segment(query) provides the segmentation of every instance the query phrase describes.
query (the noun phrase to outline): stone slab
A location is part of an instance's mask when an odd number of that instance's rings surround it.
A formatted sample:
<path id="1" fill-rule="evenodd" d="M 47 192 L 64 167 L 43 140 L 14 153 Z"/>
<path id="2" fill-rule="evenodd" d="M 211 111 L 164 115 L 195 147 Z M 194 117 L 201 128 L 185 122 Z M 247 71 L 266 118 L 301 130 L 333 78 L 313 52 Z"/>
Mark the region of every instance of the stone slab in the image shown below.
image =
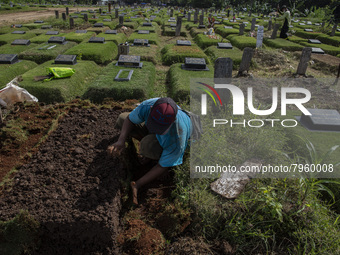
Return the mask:
<path id="1" fill-rule="evenodd" d="M 75 65 L 77 62 L 77 56 L 75 55 L 58 55 L 56 58 L 54 63 L 57 64 L 62 64 Z"/>

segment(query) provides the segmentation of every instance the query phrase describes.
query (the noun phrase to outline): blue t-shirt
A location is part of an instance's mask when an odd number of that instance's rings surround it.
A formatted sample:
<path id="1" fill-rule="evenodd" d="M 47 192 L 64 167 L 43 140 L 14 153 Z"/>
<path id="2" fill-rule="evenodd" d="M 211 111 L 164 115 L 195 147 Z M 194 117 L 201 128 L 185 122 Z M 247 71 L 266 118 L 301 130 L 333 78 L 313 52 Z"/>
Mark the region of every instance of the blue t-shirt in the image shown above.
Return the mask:
<path id="1" fill-rule="evenodd" d="M 158 141 L 163 149 L 161 156 L 158 163 L 163 167 L 170 167 L 182 164 L 184 152 L 188 144 L 191 132 L 191 121 L 189 116 L 184 112 L 183 112 L 178 105 L 178 110 L 175 122 L 171 127 L 169 131 L 164 135 L 156 135 Z M 135 109 L 129 114 L 129 118 L 132 123 L 136 124 L 140 124 L 147 121 L 151 108 L 154 104 L 159 98 L 153 98 L 143 102 Z"/>

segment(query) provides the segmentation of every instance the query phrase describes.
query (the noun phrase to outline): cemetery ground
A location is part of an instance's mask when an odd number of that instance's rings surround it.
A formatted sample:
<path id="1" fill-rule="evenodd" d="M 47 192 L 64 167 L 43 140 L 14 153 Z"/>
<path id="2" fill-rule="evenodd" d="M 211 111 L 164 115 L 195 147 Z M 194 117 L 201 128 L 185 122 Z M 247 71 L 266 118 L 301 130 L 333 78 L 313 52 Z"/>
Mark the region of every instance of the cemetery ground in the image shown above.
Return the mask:
<path id="1" fill-rule="evenodd" d="M 110 86 L 110 82 L 122 67 L 115 67 L 116 59 L 91 61 L 102 53 L 82 59 L 74 67 L 79 73 L 76 79 L 67 80 L 75 89 L 69 93 L 62 80 L 55 80 L 52 84 L 62 92 L 32 81 L 34 76 L 41 74 L 54 58 L 25 60 L 18 63 L 27 68 L 22 72 L 9 73 L 8 69 L 0 74 L 6 77 L 22 75 L 22 85 L 45 101 L 38 103 L 17 104 L 6 116 L 0 131 L 0 180 L 0 254 L 32 253 L 37 254 L 277 254 L 340 254 L 339 235 L 340 192 L 337 185 L 315 179 L 253 179 L 237 199 L 228 200 L 210 191 L 210 179 L 190 179 L 188 153 L 182 165 L 174 168 L 166 175 L 141 190 L 138 207 L 132 204 L 129 183 L 143 175 L 154 164 L 142 165 L 137 155 L 138 141 L 130 140 L 125 154 L 119 158 L 108 158 L 105 149 L 118 138 L 119 132 L 113 128 L 119 113 L 133 110 L 137 103 L 148 97 L 169 96 L 175 98 L 181 107 L 188 109 L 186 98 L 190 76 L 214 78 L 214 62 L 217 57 L 230 57 L 233 61 L 233 77 L 237 75 L 242 56 L 243 40 L 223 35 L 223 42 L 230 41 L 241 46 L 233 49 L 232 53 L 226 54 L 209 40 L 200 39 L 183 24 L 182 29 L 186 36 L 175 37 L 162 35 L 161 27 L 152 36 L 154 42 L 148 47 L 130 46 L 129 55 L 141 55 L 142 69 L 135 69 L 133 74 L 138 79 L 124 83 L 132 89 L 123 90 L 117 81 Z M 339 160 L 339 151 L 330 154 L 328 158 L 323 158 L 330 148 L 340 143 L 340 133 L 310 132 L 300 125 L 295 130 L 280 127 L 251 130 L 238 127 L 221 133 L 217 139 L 225 140 L 229 163 L 237 165 L 254 156 L 259 157 L 269 163 L 286 163 L 298 158 L 311 160 L 313 153 L 306 148 L 307 138 L 315 145 L 317 159 L 335 163 Z M 254 77 L 281 78 L 293 77 L 298 67 L 301 51 L 290 51 L 267 46 L 262 49 L 255 50 L 249 73 Z M 303 85 L 314 95 L 306 107 L 340 110 L 340 86 L 339 81 L 333 85 L 316 87 L 307 83 Z M 305 75 L 316 77 L 331 77 L 335 80 L 339 59 L 334 56 L 313 55 Z M 196 54 L 205 58 L 210 71 L 196 72 L 190 75 L 179 67 L 184 62 L 183 53 L 188 56 Z M 271 88 L 260 86 L 254 89 L 257 104 L 269 105 L 271 101 Z M 176 46 L 176 40 L 190 40 L 194 47 Z M 134 36 L 137 28 L 126 31 L 127 37 Z M 291 108 L 287 114 L 293 118 L 298 112 Z M 145 81 L 154 85 L 146 88 L 139 85 Z M 79 44 L 86 49 L 88 38 Z M 77 28 L 86 29 L 89 24 Z M 290 159 L 283 157 L 284 153 L 288 154 Z M 75 30 L 65 29 L 68 34 Z M 107 93 L 111 98 L 104 99 Z M 334 63 L 328 64 L 330 58 Z"/>

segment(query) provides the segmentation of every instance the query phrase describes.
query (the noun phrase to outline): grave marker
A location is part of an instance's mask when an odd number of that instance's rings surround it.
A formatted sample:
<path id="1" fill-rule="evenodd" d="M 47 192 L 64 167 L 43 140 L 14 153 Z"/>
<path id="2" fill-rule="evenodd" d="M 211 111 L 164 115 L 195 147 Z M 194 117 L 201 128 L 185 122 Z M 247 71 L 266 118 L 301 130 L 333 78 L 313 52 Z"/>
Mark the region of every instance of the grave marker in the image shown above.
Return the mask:
<path id="1" fill-rule="evenodd" d="M 178 17 L 176 25 L 176 29 L 175 36 L 180 36 L 181 29 L 182 23 L 182 17 Z"/>
<path id="2" fill-rule="evenodd" d="M 239 35 L 243 35 L 244 33 L 245 24 L 243 23 L 239 25 Z"/>
<path id="3" fill-rule="evenodd" d="M 152 27 L 152 23 L 150 22 L 145 22 L 145 24 L 144 22 L 142 26 Z"/>
<path id="4" fill-rule="evenodd" d="M 306 109 L 313 115 L 306 115 L 302 114 L 300 119 L 300 123 L 304 126 L 310 130 L 327 131 L 336 131 L 340 132 L 340 115 L 338 111 L 337 110 L 321 109 Z"/>
<path id="5" fill-rule="evenodd" d="M 317 44 L 321 44 L 321 42 L 319 40 L 315 39 L 308 39 L 308 43 Z"/>
<path id="6" fill-rule="evenodd" d="M 30 40 L 24 39 L 18 39 L 14 40 L 11 44 L 12 45 L 30 45 Z"/>
<path id="7" fill-rule="evenodd" d="M 105 43 L 105 38 L 103 37 L 91 37 L 88 42 L 91 43 Z"/>
<path id="8" fill-rule="evenodd" d="M 176 45 L 181 46 L 191 46 L 191 41 L 185 40 L 177 40 L 176 43 Z"/>
<path id="9" fill-rule="evenodd" d="M 47 35 L 58 35 L 59 33 L 59 31 L 48 31 L 44 34 Z"/>
<path id="10" fill-rule="evenodd" d="M 43 22 L 45 21 L 38 20 L 33 22 L 39 24 L 45 23 Z"/>
<path id="11" fill-rule="evenodd" d="M 76 30 L 75 33 L 87 33 L 87 30 Z"/>
<path id="12" fill-rule="evenodd" d="M 64 37 L 53 36 L 49 38 L 48 43 L 57 43 L 62 44 L 66 42 L 65 37 Z"/>
<path id="13" fill-rule="evenodd" d="M 118 45 L 118 57 L 121 55 L 128 55 L 129 53 L 129 44 L 125 43 L 122 43 Z"/>
<path id="14" fill-rule="evenodd" d="M 13 31 L 12 34 L 24 34 L 27 32 L 25 31 Z"/>
<path id="15" fill-rule="evenodd" d="M 262 47 L 263 39 L 264 32 L 264 28 L 263 26 L 259 26 L 258 29 L 257 35 L 256 48 L 260 48 Z"/>
<path id="16" fill-rule="evenodd" d="M 59 11 L 57 10 L 55 10 L 55 18 L 58 19 L 59 19 Z"/>
<path id="17" fill-rule="evenodd" d="M 148 34 L 151 32 L 148 30 L 138 30 L 138 34 Z"/>
<path id="18" fill-rule="evenodd" d="M 117 34 L 117 30 L 107 30 L 106 29 L 105 34 Z"/>
<path id="19" fill-rule="evenodd" d="M 77 56 L 75 55 L 58 55 L 55 60 L 54 63 L 55 64 L 62 64 L 75 65 L 77 62 Z"/>
<path id="20" fill-rule="evenodd" d="M 88 22 L 88 15 L 86 14 L 84 14 L 84 21 L 87 22 Z"/>
<path id="21" fill-rule="evenodd" d="M 331 35 L 333 37 L 335 34 L 337 26 L 337 23 L 335 23 L 332 29 L 330 37 Z"/>
<path id="22" fill-rule="evenodd" d="M 93 27 L 103 27 L 104 26 L 103 23 L 95 23 Z"/>
<path id="23" fill-rule="evenodd" d="M 119 25 L 122 26 L 124 22 L 124 17 L 123 16 L 119 16 Z"/>
<path id="24" fill-rule="evenodd" d="M 66 14 L 68 17 L 69 13 L 69 9 L 70 8 L 66 7 Z"/>
<path id="25" fill-rule="evenodd" d="M 148 40 L 149 39 L 134 39 L 133 46 L 150 46 Z"/>
<path id="26" fill-rule="evenodd" d="M 17 54 L 0 54 L 0 64 L 13 64 L 19 61 Z"/>
<path id="27" fill-rule="evenodd" d="M 304 75 L 305 76 L 308 65 L 309 60 L 310 61 L 312 50 L 313 49 L 309 47 L 305 47 L 304 49 L 303 47 L 302 53 L 300 59 L 300 60 L 296 74 L 300 75 Z"/>
<path id="28" fill-rule="evenodd" d="M 232 49 L 233 47 L 231 43 L 218 43 L 217 48 L 224 49 Z"/>
<path id="29" fill-rule="evenodd" d="M 254 31 L 255 31 L 256 19 L 257 18 L 253 18 L 252 21 L 251 25 L 251 29 L 249 30 Z"/>
<path id="30" fill-rule="evenodd" d="M 312 47 L 312 53 L 315 54 L 325 54 L 325 52 L 320 48 L 316 48 Z"/>
<path id="31" fill-rule="evenodd" d="M 120 54 L 119 59 L 116 65 L 118 66 L 133 67 L 138 68 L 142 68 L 143 63 L 140 62 L 140 56 L 122 55 L 121 56 Z"/>
<path id="32" fill-rule="evenodd" d="M 69 19 L 70 28 L 73 29 L 74 27 L 74 20 L 71 16 Z"/>
<path id="33" fill-rule="evenodd" d="M 275 24 L 273 30 L 271 37 L 271 39 L 276 39 L 277 35 L 277 32 L 280 26 L 280 24 Z"/>
<path id="34" fill-rule="evenodd" d="M 206 62 L 204 58 L 196 58 L 186 57 L 185 60 L 185 64 L 182 64 L 181 68 L 185 70 L 200 71 L 207 71 L 209 70 L 207 66 L 206 67 Z"/>
<path id="35" fill-rule="evenodd" d="M 246 47 L 243 52 L 242 58 L 239 70 L 238 75 L 242 75 L 245 73 L 243 72 L 248 72 L 250 67 L 251 62 L 254 52 L 254 50 L 252 48 Z"/>
<path id="36" fill-rule="evenodd" d="M 199 20 L 199 24 L 200 26 L 204 25 L 203 21 L 204 19 L 204 15 L 202 15 L 204 14 L 200 15 Z"/>
<path id="37" fill-rule="evenodd" d="M 313 32 L 313 29 L 304 29 L 305 32 Z"/>
<path id="38" fill-rule="evenodd" d="M 66 14 L 64 13 L 62 13 L 62 17 L 63 21 L 66 21 Z"/>
<path id="39" fill-rule="evenodd" d="M 118 73 L 114 79 L 116 81 L 130 81 L 133 73 L 135 71 L 133 70 L 121 69 Z M 124 72 L 129 72 L 128 76 L 125 78 L 121 78 L 120 75 Z"/>

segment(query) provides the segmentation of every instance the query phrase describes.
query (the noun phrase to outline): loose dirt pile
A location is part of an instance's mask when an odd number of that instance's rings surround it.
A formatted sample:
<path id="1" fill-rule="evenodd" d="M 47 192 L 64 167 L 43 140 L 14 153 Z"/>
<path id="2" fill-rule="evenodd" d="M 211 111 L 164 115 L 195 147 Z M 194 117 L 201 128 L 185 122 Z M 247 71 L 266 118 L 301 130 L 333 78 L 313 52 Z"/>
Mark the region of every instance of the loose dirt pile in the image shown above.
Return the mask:
<path id="1" fill-rule="evenodd" d="M 120 226 L 119 215 L 121 207 L 120 194 L 121 181 L 126 177 L 121 163 L 118 159 L 107 158 L 106 147 L 115 141 L 118 133 L 113 127 L 120 111 L 105 109 L 99 110 L 94 108 L 84 109 L 73 108 L 41 147 L 37 153 L 33 155 L 31 161 L 22 167 L 15 177 L 12 189 L 5 191 L 0 198 L 0 220 L 7 220 L 12 218 L 22 209 L 27 210 L 41 225 L 41 245 L 36 254 L 120 254 L 115 241 Z"/>

